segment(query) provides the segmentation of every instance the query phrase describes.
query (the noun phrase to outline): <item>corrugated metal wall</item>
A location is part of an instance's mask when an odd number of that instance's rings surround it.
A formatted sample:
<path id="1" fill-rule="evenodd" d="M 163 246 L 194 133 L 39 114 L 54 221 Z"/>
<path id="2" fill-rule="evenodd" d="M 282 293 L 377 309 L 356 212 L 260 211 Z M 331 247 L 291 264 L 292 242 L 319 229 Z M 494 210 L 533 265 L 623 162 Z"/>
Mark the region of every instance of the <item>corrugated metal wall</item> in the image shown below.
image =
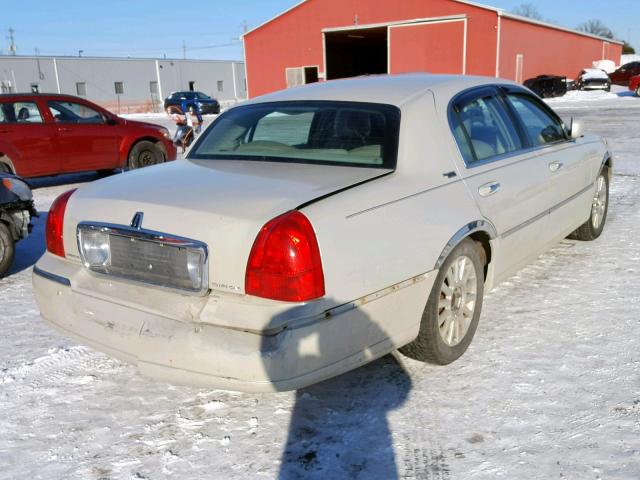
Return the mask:
<path id="1" fill-rule="evenodd" d="M 114 111 L 118 111 L 118 104 L 122 113 L 134 111 L 156 111 L 166 96 L 173 91 L 189 89 L 189 83 L 193 81 L 194 89 L 205 93 L 223 102 L 246 98 L 245 68 L 243 62 L 196 60 L 172 60 L 71 57 L 40 57 L 0 56 L 0 84 L 6 89 L 9 84 L 13 92 L 29 92 L 35 84 L 42 93 L 48 92 L 81 95 Z M 123 93 L 118 96 L 115 89 L 115 82 L 122 82 Z"/>

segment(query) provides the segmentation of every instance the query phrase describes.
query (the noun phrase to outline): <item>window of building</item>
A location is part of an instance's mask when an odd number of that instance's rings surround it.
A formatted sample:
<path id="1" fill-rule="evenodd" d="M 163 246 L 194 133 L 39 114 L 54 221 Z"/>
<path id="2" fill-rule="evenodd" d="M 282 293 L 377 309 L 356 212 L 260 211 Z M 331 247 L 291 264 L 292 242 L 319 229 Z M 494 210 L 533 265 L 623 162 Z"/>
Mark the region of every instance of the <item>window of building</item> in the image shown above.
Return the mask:
<path id="1" fill-rule="evenodd" d="M 223 86 L 223 81 L 219 81 L 221 80 L 217 81 L 217 91 L 219 92 L 223 92 L 224 84 Z"/>
<path id="2" fill-rule="evenodd" d="M 86 97 L 87 93 L 86 88 L 86 83 L 84 82 L 77 82 L 76 85 L 76 92 L 78 96 L 82 97 Z"/>
<path id="3" fill-rule="evenodd" d="M 118 95 L 124 94 L 124 83 L 121 81 L 114 83 L 115 89 L 115 93 Z"/>

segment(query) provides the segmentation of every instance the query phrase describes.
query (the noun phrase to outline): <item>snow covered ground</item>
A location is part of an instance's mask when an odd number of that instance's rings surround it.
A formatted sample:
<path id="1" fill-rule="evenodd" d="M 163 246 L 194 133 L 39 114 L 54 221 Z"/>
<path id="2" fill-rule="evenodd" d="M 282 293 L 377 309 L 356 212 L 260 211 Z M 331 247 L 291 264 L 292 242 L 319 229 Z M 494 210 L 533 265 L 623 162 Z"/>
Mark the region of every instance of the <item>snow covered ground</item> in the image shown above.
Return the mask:
<path id="1" fill-rule="evenodd" d="M 171 386 L 139 377 L 134 368 L 61 337 L 41 321 L 31 293 L 31 266 L 44 249 L 43 216 L 37 222 L 33 237 L 18 245 L 18 263 L 0 285 L 0 479 L 238 479 L 242 478 L 477 479 L 640 479 L 640 124 L 640 101 L 619 89 L 613 93 L 581 92 L 548 102 L 564 117 L 584 121 L 586 130 L 607 135 L 616 162 L 607 227 L 600 239 L 589 244 L 566 240 L 487 295 L 478 332 L 467 354 L 448 367 L 433 367 L 393 354 L 346 375 L 297 392 L 258 395 Z M 38 210 L 45 211 L 55 196 L 79 182 L 92 181 L 94 174 L 39 180 L 35 192 Z"/>

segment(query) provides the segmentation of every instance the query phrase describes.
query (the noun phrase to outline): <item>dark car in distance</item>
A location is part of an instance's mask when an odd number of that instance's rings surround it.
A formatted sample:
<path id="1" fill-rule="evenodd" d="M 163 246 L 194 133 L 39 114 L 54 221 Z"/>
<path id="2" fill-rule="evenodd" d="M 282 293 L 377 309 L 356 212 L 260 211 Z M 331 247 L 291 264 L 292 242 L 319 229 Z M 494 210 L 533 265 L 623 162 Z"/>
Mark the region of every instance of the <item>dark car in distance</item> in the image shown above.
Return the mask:
<path id="1" fill-rule="evenodd" d="M 565 95 L 567 91 L 567 84 L 566 77 L 551 75 L 540 75 L 536 77 L 529 79 L 524 82 L 524 85 L 542 98 L 546 98 L 559 97 Z"/>
<path id="2" fill-rule="evenodd" d="M 614 72 L 609 75 L 612 83 L 618 85 L 624 86 L 628 86 L 631 78 L 635 76 L 640 75 L 640 61 L 634 61 L 621 66 Z"/>
<path id="3" fill-rule="evenodd" d="M 217 100 L 199 91 L 180 91 L 171 93 L 164 101 L 164 108 L 166 112 L 171 107 L 177 107 L 182 111 L 186 110 L 190 113 L 195 113 L 199 111 L 202 114 L 220 114 L 220 105 Z"/>
<path id="4" fill-rule="evenodd" d="M 175 159 L 177 153 L 168 130 L 161 126 L 122 118 L 84 99 L 68 95 L 54 94 L 0 94 L 0 171 L 16 174 L 26 178 L 87 171 L 111 171 L 125 168 L 134 169 Z"/>

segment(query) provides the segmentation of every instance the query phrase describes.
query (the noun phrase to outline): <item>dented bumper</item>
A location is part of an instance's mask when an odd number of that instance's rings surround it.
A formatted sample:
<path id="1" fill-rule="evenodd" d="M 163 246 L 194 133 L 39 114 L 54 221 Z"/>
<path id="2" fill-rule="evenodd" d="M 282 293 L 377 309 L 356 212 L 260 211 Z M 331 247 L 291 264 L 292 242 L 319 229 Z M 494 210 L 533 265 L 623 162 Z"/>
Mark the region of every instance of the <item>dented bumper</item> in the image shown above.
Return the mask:
<path id="1" fill-rule="evenodd" d="M 197 298 L 137 285 L 126 285 L 96 276 L 80 266 L 46 253 L 34 270 L 33 280 L 35 296 L 43 318 L 66 335 L 124 361 L 135 364 L 143 375 L 173 383 L 254 392 L 282 391 L 300 388 L 348 371 L 383 355 L 411 341 L 418 333 L 420 314 L 436 273 L 428 274 L 403 286 L 313 315 L 303 315 L 304 309 L 294 305 L 278 314 L 269 313 L 271 319 L 260 331 L 246 328 L 250 323 L 242 320 L 244 314 L 253 311 L 258 317 L 262 310 L 213 295 Z M 146 295 L 146 306 L 139 301 L 140 295 Z M 120 288 L 129 292 L 127 301 L 121 293 Z"/>

